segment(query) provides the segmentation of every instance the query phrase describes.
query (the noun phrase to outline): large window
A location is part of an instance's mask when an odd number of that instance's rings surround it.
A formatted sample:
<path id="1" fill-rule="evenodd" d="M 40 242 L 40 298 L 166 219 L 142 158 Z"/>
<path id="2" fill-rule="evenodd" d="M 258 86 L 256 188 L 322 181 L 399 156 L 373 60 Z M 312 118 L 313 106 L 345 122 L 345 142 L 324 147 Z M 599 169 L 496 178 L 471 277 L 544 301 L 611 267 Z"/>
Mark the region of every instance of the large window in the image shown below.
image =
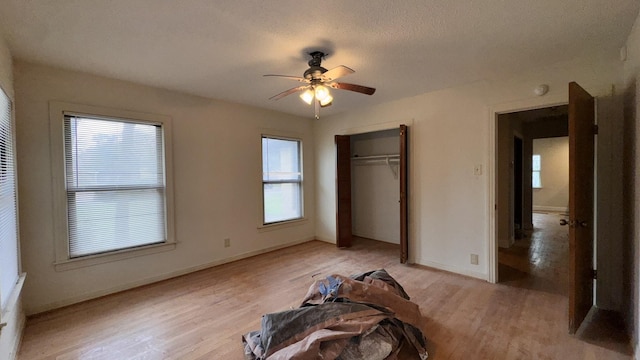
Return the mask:
<path id="1" fill-rule="evenodd" d="M 155 116 L 74 105 L 53 103 L 52 128 L 54 178 L 56 186 L 57 226 L 56 266 L 62 266 L 61 271 L 79 264 L 83 266 L 158 251 L 168 245 L 175 246 L 171 213 L 170 163 L 167 158 L 168 122 L 162 119 L 155 121 Z M 74 110 L 78 106 L 82 111 Z"/>
<path id="2" fill-rule="evenodd" d="M 17 218 L 15 165 L 13 133 L 12 110 L 10 98 L 0 89 L 0 314 L 3 312 L 17 283 L 19 274 Z"/>
<path id="3" fill-rule="evenodd" d="M 266 225 L 303 218 L 302 185 L 301 142 L 300 140 L 262 136 L 262 163 L 263 173 L 262 177 L 263 191 L 263 224 Z"/>
<path id="4" fill-rule="evenodd" d="M 542 187 L 541 180 L 541 155 L 535 153 L 532 157 L 532 187 L 535 188 L 540 188 Z"/>

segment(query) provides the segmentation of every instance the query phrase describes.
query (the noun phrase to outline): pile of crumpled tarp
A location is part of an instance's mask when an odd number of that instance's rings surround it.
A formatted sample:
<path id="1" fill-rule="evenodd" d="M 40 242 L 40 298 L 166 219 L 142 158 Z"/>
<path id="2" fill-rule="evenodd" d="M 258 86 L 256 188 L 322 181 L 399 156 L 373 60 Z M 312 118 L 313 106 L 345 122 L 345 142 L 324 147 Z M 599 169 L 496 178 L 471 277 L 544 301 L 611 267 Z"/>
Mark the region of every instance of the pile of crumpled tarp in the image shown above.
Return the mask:
<path id="1" fill-rule="evenodd" d="M 399 354 L 412 354 L 415 359 L 427 359 L 426 341 L 421 331 L 424 327 L 423 318 L 417 304 L 413 303 L 400 284 L 384 270 L 377 270 L 347 277 L 340 275 L 333 275 L 317 281 L 312 285 L 299 308 L 281 312 L 263 315 L 261 330 L 248 333 L 242 337 L 247 360 L 277 359 L 331 359 L 346 360 L 350 359 L 387 360 L 398 359 Z"/>

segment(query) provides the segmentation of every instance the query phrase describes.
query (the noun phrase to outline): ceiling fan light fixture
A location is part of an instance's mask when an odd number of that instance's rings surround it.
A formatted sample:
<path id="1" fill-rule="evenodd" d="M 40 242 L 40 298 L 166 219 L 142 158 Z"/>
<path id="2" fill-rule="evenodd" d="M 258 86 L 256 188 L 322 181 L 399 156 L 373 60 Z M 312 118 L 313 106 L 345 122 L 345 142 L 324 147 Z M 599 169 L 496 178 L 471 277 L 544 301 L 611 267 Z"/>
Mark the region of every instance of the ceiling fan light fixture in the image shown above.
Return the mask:
<path id="1" fill-rule="evenodd" d="M 307 90 L 300 94 L 300 98 L 310 106 L 314 98 L 314 93 L 311 89 L 307 89 Z"/>
<path id="2" fill-rule="evenodd" d="M 278 77 L 298 81 L 306 84 L 286 90 L 269 98 L 271 100 L 278 100 L 294 93 L 301 92 L 299 96 L 306 104 L 314 106 L 315 119 L 319 119 L 319 110 L 324 107 L 331 106 L 333 99 L 329 88 L 345 90 L 372 96 L 377 89 L 355 84 L 335 82 L 336 80 L 350 74 L 355 71 L 343 65 L 340 65 L 328 70 L 321 66 L 321 62 L 326 54 L 321 51 L 315 51 L 308 54 L 313 58 L 308 63 L 309 67 L 304 73 L 302 77 L 297 76 L 269 74 L 263 75 L 269 77 Z"/>
<path id="3" fill-rule="evenodd" d="M 323 100 L 320 100 L 320 105 L 323 107 L 331 105 L 333 98 L 329 93 Z"/>
<path id="4" fill-rule="evenodd" d="M 315 95 L 316 99 L 322 103 L 326 98 L 331 96 L 329 92 L 328 88 L 322 85 L 316 85 L 314 89 L 315 91 Z"/>

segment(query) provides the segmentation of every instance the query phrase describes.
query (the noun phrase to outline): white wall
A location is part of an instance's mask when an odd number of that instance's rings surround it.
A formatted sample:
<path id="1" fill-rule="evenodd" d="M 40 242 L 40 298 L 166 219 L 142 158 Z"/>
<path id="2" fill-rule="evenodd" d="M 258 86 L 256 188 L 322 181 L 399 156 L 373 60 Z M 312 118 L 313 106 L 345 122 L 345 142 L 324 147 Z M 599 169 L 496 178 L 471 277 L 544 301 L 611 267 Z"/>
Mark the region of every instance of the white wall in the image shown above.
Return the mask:
<path id="1" fill-rule="evenodd" d="M 624 235 L 630 237 L 630 243 L 627 249 L 630 254 L 629 265 L 629 270 L 632 281 L 632 289 L 626 295 L 631 298 L 626 301 L 628 316 L 628 321 L 633 332 L 633 339 L 635 347 L 635 358 L 640 360 L 640 346 L 639 342 L 640 322 L 640 312 L 639 308 L 640 298 L 640 178 L 637 171 L 640 167 L 640 146 L 637 145 L 640 138 L 640 13 L 626 42 L 627 58 L 624 64 L 625 92 L 625 129 L 631 134 L 631 138 L 625 138 L 630 143 L 625 145 L 625 152 L 630 152 L 630 156 L 626 165 L 629 170 L 627 186 L 631 187 L 625 195 L 630 197 L 629 202 L 625 208 L 628 212 L 625 216 L 625 223 L 629 225 Z"/>
<path id="2" fill-rule="evenodd" d="M 537 154 L 541 156 L 541 178 L 542 188 L 537 189 L 533 189 L 533 210 L 568 211 L 569 191 L 568 187 L 569 165 L 569 141 L 568 137 L 558 137 L 556 138 L 533 139 L 533 154 Z"/>
<path id="3" fill-rule="evenodd" d="M 22 293 L 19 292 L 20 287 L 18 287 L 11 296 L 4 313 L 1 316 L 3 322 L 8 324 L 0 330 L 0 359 L 13 359 L 17 352 L 25 322 L 25 316 L 22 305 Z M 11 54 L 3 38 L 0 37 L 0 86 L 13 102 L 14 98 L 13 70 Z"/>
<path id="4" fill-rule="evenodd" d="M 400 238 L 399 175 L 399 161 L 391 162 L 389 167 L 383 159 L 375 161 L 361 160 L 352 161 L 352 231 L 354 235 L 387 242 L 399 244 Z M 391 154 L 399 154 L 399 129 L 383 131 L 351 136 L 351 150 L 352 156 L 361 156 Z"/>
<path id="5" fill-rule="evenodd" d="M 15 66 L 15 77 L 20 204 L 23 268 L 30 276 L 25 288 L 24 304 L 28 314 L 34 313 L 187 272 L 267 250 L 314 239 L 314 166 L 312 126 L 311 120 L 275 112 L 192 96 L 107 78 L 26 63 L 18 62 Z M 176 236 L 178 243 L 176 250 L 57 273 L 54 269 L 54 238 L 49 125 L 49 104 L 51 100 L 165 115 L 173 118 L 173 151 Z M 299 137 L 303 140 L 304 166 L 305 215 L 309 220 L 290 226 L 259 229 L 261 196 L 261 133 L 265 128 L 268 133 Z M 223 238 L 231 238 L 231 247 L 224 249 Z"/>
<path id="6" fill-rule="evenodd" d="M 359 132 L 363 129 L 385 128 L 401 123 L 409 124 L 409 245 L 411 262 L 486 279 L 490 279 L 489 256 L 495 253 L 490 247 L 490 229 L 494 218 L 492 199 L 495 125 L 494 112 L 505 112 L 567 102 L 569 81 L 577 81 L 594 96 L 610 94 L 611 84 L 620 82 L 622 65 L 613 54 L 613 60 L 599 59 L 581 59 L 533 71 L 508 79 L 487 80 L 399 100 L 365 109 L 356 110 L 325 118 L 314 123 L 316 152 L 317 176 L 316 198 L 324 200 L 317 202 L 316 237 L 329 242 L 335 242 L 335 154 L 334 135 Z M 550 92 L 542 97 L 536 97 L 532 90 L 541 83 L 549 84 Z M 470 265 L 471 253 L 479 255 L 479 265 Z M 474 175 L 474 165 L 482 165 L 482 175 Z"/>

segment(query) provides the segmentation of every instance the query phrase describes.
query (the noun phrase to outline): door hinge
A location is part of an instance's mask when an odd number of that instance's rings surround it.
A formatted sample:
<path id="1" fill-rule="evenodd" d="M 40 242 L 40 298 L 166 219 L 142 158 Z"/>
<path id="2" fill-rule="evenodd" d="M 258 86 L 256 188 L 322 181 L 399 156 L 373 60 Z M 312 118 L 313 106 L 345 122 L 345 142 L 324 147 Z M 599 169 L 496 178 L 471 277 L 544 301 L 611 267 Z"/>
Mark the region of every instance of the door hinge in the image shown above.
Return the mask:
<path id="1" fill-rule="evenodd" d="M 599 127 L 596 123 L 594 126 L 593 124 L 593 131 L 594 135 L 597 135 L 599 132 Z"/>
<path id="2" fill-rule="evenodd" d="M 592 277 L 594 280 L 597 279 L 597 269 L 592 269 Z"/>

